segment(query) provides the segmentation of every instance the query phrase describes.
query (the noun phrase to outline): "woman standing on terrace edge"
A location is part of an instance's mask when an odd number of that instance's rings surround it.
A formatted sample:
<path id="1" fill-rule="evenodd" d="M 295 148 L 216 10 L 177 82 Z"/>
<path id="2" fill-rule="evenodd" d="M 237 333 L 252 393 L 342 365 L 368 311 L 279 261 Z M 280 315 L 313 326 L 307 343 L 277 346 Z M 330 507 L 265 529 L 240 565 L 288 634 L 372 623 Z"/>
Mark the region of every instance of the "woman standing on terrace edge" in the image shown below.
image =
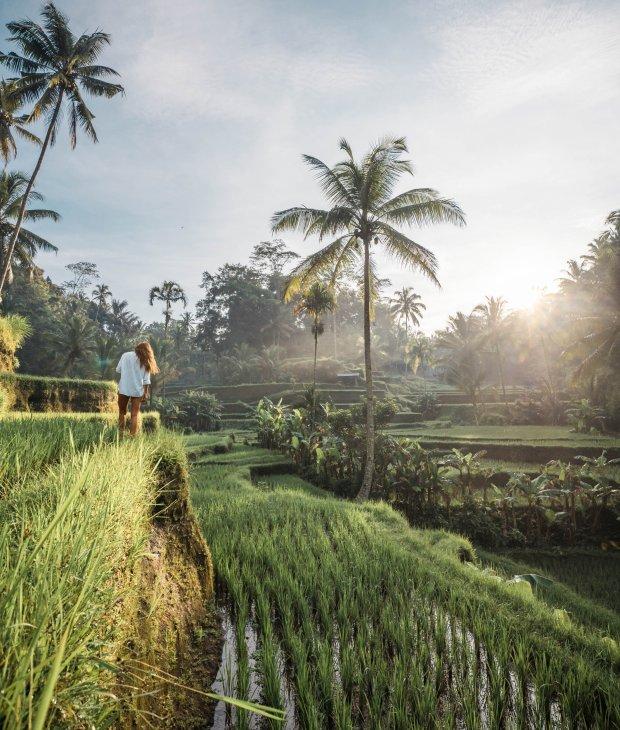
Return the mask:
<path id="1" fill-rule="evenodd" d="M 137 344 L 134 351 L 123 352 L 115 371 L 121 375 L 118 386 L 119 430 L 121 436 L 124 431 L 127 406 L 131 400 L 131 418 L 130 433 L 133 437 L 138 431 L 138 416 L 141 403 L 146 400 L 151 381 L 150 376 L 159 372 L 153 351 L 149 342 L 144 341 Z"/>

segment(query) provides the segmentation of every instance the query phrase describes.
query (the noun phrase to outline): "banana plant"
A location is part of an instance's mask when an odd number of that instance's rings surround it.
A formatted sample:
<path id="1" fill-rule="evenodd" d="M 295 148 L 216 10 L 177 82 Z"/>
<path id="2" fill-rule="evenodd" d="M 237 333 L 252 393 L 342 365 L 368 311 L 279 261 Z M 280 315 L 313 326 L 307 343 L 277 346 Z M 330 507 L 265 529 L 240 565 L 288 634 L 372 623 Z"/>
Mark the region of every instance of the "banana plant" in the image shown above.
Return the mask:
<path id="1" fill-rule="evenodd" d="M 620 458 L 608 459 L 605 451 L 598 457 L 577 456 L 576 459 L 582 463 L 581 474 L 588 481 L 582 480 L 585 486 L 583 495 L 589 501 L 592 508 L 592 529 L 597 530 L 602 511 L 611 503 L 617 501 L 620 496 L 620 491 L 610 476 L 610 468 L 620 464 Z"/>
<path id="2" fill-rule="evenodd" d="M 457 485 L 460 489 L 462 499 L 464 500 L 471 495 L 474 484 L 474 478 L 483 472 L 480 460 L 486 455 L 486 451 L 482 450 L 475 453 L 464 453 L 460 450 L 455 448 L 441 460 L 441 465 L 452 468 L 458 471 Z"/>

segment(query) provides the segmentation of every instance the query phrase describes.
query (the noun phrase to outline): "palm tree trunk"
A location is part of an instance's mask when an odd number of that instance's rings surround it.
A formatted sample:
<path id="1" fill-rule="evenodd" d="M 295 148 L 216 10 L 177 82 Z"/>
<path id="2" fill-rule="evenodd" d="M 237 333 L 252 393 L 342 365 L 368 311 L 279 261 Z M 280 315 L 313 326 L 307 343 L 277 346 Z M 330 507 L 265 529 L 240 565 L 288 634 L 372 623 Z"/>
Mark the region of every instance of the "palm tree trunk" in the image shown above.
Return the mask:
<path id="1" fill-rule="evenodd" d="M 337 324 L 336 320 L 335 305 L 332 311 L 332 320 L 333 336 L 334 356 L 334 360 L 337 361 Z"/>
<path id="2" fill-rule="evenodd" d="M 17 219 L 8 246 L 0 277 L 0 301 L 7 278 L 15 245 L 20 233 L 28 199 L 33 187 L 51 138 L 53 130 L 57 120 L 65 90 L 61 87 L 58 99 L 43 142 L 36 164 L 26 188 L 21 202 Z"/>
<path id="3" fill-rule="evenodd" d="M 315 317 L 314 328 L 314 351 L 313 374 L 312 401 L 312 424 L 314 428 L 315 417 L 316 415 L 316 375 L 317 361 L 318 339 L 318 318 Z"/>
<path id="4" fill-rule="evenodd" d="M 496 343 L 496 355 L 498 368 L 498 372 L 502 391 L 503 401 L 505 404 L 507 401 L 506 394 L 506 390 L 504 378 L 502 359 L 501 351 L 498 343 Z"/>
<path id="5" fill-rule="evenodd" d="M 363 480 L 360 490 L 357 496 L 357 501 L 363 501 L 369 498 L 372 486 L 374 474 L 374 453 L 375 437 L 373 387 L 372 375 L 371 346 L 370 301 L 370 241 L 365 238 L 364 243 L 364 348 L 366 391 L 366 456 Z"/>
<path id="6" fill-rule="evenodd" d="M 313 391 L 317 390 L 316 389 L 316 375 L 317 361 L 318 339 L 317 322 L 315 319 L 314 343 L 314 349 L 313 372 Z"/>

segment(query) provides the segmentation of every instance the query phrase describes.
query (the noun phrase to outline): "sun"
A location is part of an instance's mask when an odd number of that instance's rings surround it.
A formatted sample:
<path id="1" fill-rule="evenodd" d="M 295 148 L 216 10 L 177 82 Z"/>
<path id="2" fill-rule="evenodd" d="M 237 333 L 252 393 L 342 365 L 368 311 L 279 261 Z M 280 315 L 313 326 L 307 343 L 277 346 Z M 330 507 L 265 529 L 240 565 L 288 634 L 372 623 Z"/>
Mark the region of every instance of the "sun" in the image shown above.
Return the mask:
<path id="1" fill-rule="evenodd" d="M 531 285 L 524 286 L 516 281 L 513 288 L 506 287 L 502 293 L 502 295 L 511 309 L 517 310 L 524 309 L 530 309 L 536 306 L 547 291 L 546 287 Z"/>

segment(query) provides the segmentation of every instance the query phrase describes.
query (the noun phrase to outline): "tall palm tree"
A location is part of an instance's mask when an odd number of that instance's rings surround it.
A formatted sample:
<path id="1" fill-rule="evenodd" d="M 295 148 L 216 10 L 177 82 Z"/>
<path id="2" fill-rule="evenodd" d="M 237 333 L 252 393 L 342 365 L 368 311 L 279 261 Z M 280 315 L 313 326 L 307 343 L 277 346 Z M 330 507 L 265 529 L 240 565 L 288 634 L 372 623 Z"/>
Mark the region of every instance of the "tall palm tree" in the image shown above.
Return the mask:
<path id="1" fill-rule="evenodd" d="M 28 179 L 21 173 L 16 171 L 9 172 L 5 171 L 0 172 L 0 265 L 6 266 L 8 284 L 13 281 L 13 265 L 16 263 L 27 269 L 34 267 L 33 260 L 38 251 L 58 251 L 57 247 L 48 241 L 29 230 L 21 227 L 10 256 L 7 243 L 12 237 L 16 229 L 16 221 L 23 206 L 23 218 L 29 221 L 46 220 L 60 221 L 60 215 L 54 210 L 34 208 L 29 206 L 30 201 L 43 201 L 43 196 L 31 187 L 28 194 L 29 202 L 25 200 Z"/>
<path id="2" fill-rule="evenodd" d="M 149 302 L 152 307 L 155 300 L 161 301 L 165 303 L 165 307 L 163 312 L 164 316 L 164 332 L 167 337 L 170 322 L 172 318 L 172 306 L 174 303 L 181 302 L 184 308 L 187 307 L 187 299 L 184 291 L 179 284 L 173 281 L 164 281 L 161 286 L 156 286 L 151 289 L 149 293 Z"/>
<path id="3" fill-rule="evenodd" d="M 366 418 L 366 456 L 363 480 L 357 499 L 368 499 L 373 482 L 375 435 L 371 348 L 371 299 L 376 278 L 372 251 L 381 247 L 402 264 L 419 270 L 437 284 L 437 262 L 432 252 L 405 236 L 397 227 L 406 224 L 424 225 L 446 221 L 463 226 L 464 216 L 459 206 L 430 189 L 412 189 L 392 197 L 395 186 L 403 174 L 413 174 L 411 163 L 402 156 L 408 151 L 404 138 L 387 138 L 377 143 L 359 162 L 355 159 L 349 143 L 344 139 L 339 143 L 345 158 L 331 168 L 319 159 L 305 155 L 304 160 L 315 171 L 330 208 L 320 209 L 301 206 L 277 212 L 272 219 L 273 231 L 300 230 L 306 237 L 317 234 L 319 241 L 336 236 L 330 243 L 303 261 L 294 269 L 285 289 L 285 298 L 289 300 L 329 270 L 336 279 L 343 266 L 363 263 L 364 321 L 364 353 L 367 397 Z"/>
<path id="4" fill-rule="evenodd" d="M 312 319 L 311 330 L 314 340 L 313 383 L 313 394 L 316 394 L 316 373 L 317 361 L 318 337 L 324 333 L 324 324 L 320 318 L 328 312 L 332 311 L 335 305 L 333 293 L 330 289 L 320 282 L 316 281 L 311 285 L 307 291 L 303 293 L 301 298 L 294 310 L 296 315 L 307 315 Z"/>
<path id="5" fill-rule="evenodd" d="M 96 320 L 99 321 L 101 313 L 107 311 L 108 307 L 108 300 L 110 300 L 112 296 L 112 292 L 109 286 L 104 283 L 102 283 L 95 286 L 92 292 L 92 300 L 97 306 Z"/>
<path id="6" fill-rule="evenodd" d="M 17 154 L 17 146 L 14 133 L 30 142 L 41 145 L 41 139 L 26 129 L 25 125 L 29 122 L 29 115 L 17 113 L 23 108 L 23 100 L 17 90 L 16 83 L 2 80 L 0 84 L 0 156 L 6 166 L 10 160 L 15 158 Z"/>
<path id="7" fill-rule="evenodd" d="M 481 317 L 485 340 L 490 344 L 493 351 L 504 403 L 507 401 L 503 365 L 503 345 L 508 334 L 511 321 L 510 315 L 506 311 L 506 301 L 501 297 L 491 297 L 485 297 L 485 302 L 476 306 L 473 311 Z"/>
<path id="8" fill-rule="evenodd" d="M 413 291 L 412 287 L 403 287 L 402 290 L 396 291 L 390 302 L 390 313 L 399 321 L 405 320 L 405 336 L 407 341 L 409 337 L 409 332 L 408 327 L 410 321 L 414 326 L 418 326 L 423 315 L 423 311 L 426 307 L 421 300 L 421 296 Z"/>
<path id="9" fill-rule="evenodd" d="M 24 103 L 35 102 L 27 121 L 37 121 L 44 116 L 47 128 L 38 158 L 28 183 L 23 204 L 19 211 L 14 232 L 8 244 L 8 255 L 0 275 L 0 298 L 4 287 L 13 250 L 17 240 L 24 216 L 26 204 L 48 148 L 56 140 L 63 104 L 68 119 L 71 148 L 75 148 L 79 126 L 96 143 L 98 138 L 93 124 L 94 116 L 82 96 L 83 92 L 94 96 L 110 98 L 123 92 L 123 87 L 103 79 L 119 75 L 115 70 L 97 64 L 98 57 L 110 41 L 110 36 L 101 31 L 76 36 L 70 31 L 68 18 L 59 11 L 53 3 L 46 3 L 42 10 L 42 25 L 28 19 L 8 23 L 7 27 L 11 35 L 9 40 L 17 45 L 21 53 L 0 53 L 0 60 L 6 67 L 20 75 L 16 80 L 18 98 Z"/>

